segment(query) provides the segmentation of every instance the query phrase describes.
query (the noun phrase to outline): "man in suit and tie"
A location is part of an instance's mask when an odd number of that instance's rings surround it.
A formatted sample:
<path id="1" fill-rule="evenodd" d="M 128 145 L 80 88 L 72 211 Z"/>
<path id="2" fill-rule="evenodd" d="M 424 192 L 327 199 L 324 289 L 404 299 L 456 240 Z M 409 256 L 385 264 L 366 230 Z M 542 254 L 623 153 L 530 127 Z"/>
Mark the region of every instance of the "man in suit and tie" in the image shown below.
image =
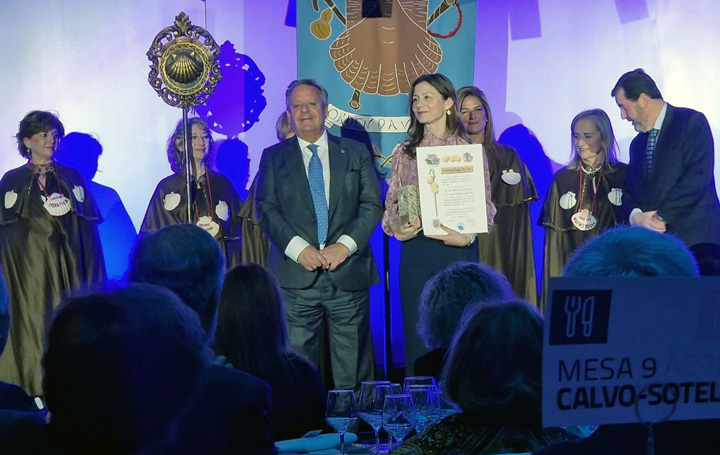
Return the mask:
<path id="1" fill-rule="evenodd" d="M 360 143 L 328 134 L 324 127 L 328 105 L 327 91 L 311 78 L 292 82 L 286 92 L 287 117 L 296 136 L 266 149 L 261 159 L 256 204 L 260 226 L 272 242 L 267 263 L 278 279 L 283 291 L 291 348 L 318 367 L 320 359 L 320 341 L 324 323 L 327 323 L 333 386 L 340 389 L 358 389 L 362 381 L 373 380 L 373 360 L 369 318 L 369 287 L 379 281 L 376 265 L 368 242 L 382 215 L 382 205 L 379 198 L 379 186 L 368 149 Z"/>
<path id="2" fill-rule="evenodd" d="M 622 118 L 631 122 L 638 134 L 631 143 L 629 167 L 623 204 L 631 225 L 644 227 L 662 233 L 666 232 L 675 234 L 687 244 L 697 259 L 702 275 L 720 275 L 720 210 L 714 178 L 714 147 L 712 134 L 707 120 L 703 114 L 691 109 L 675 107 L 665 102 L 653 79 L 640 68 L 621 75 L 611 93 L 620 109 Z"/>

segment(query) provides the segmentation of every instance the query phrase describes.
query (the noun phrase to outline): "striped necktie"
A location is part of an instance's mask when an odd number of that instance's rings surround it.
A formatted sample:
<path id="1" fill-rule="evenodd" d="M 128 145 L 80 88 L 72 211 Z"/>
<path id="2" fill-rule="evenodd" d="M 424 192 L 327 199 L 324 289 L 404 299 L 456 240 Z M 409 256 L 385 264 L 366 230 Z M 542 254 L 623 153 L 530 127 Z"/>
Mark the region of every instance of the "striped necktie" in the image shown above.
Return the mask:
<path id="1" fill-rule="evenodd" d="M 326 240 L 328 231 L 328 207 L 325 195 L 325 188 L 322 164 L 317 152 L 319 146 L 315 144 L 309 144 L 308 148 L 312 153 L 308 168 L 308 179 L 312 198 L 317 220 L 317 232 L 318 242 L 321 246 Z"/>
<path id="2" fill-rule="evenodd" d="M 648 133 L 646 153 L 646 169 L 648 176 L 651 172 L 652 168 L 653 154 L 655 147 L 659 130 L 657 129 L 651 129 Z"/>

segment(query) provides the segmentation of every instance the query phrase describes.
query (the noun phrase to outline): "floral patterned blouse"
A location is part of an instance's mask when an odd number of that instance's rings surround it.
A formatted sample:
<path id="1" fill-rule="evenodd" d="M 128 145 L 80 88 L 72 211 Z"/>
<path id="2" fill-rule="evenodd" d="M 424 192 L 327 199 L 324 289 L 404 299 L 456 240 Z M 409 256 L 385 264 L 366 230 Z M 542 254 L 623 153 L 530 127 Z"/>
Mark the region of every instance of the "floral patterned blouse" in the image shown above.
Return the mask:
<path id="1" fill-rule="evenodd" d="M 539 424 L 535 425 L 493 425 L 489 417 L 484 418 L 460 413 L 445 418 L 429 426 L 421 433 L 407 440 L 393 451 L 393 455 L 467 455 L 533 452 L 554 444 L 571 440 L 578 439 L 575 435 L 561 428 L 541 428 Z"/>
<path id="2" fill-rule="evenodd" d="M 385 209 L 382 221 L 382 227 L 386 234 L 393 236 L 390 226 L 394 224 L 399 224 L 398 193 L 400 187 L 410 185 L 418 185 L 418 178 L 416 158 L 409 156 L 405 151 L 405 144 L 398 144 L 393 152 L 392 167 L 392 175 L 385 201 Z M 488 232 L 492 229 L 496 209 L 491 199 L 491 185 L 489 173 L 489 166 L 487 156 L 483 153 L 484 164 L 486 204 Z M 453 136 L 443 139 L 432 134 L 425 127 L 423 139 L 419 145 L 420 147 L 429 146 L 440 146 L 469 144 L 459 136 Z"/>

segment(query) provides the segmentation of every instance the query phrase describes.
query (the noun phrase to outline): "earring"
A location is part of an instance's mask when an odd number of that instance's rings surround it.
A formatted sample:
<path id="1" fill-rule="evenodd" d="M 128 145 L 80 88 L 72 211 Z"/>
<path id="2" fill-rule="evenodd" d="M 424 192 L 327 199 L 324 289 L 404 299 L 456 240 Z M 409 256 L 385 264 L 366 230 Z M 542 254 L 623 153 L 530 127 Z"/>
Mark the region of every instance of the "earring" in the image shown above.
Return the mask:
<path id="1" fill-rule="evenodd" d="M 449 109 L 447 109 L 446 113 L 448 116 L 451 115 L 451 110 Z"/>

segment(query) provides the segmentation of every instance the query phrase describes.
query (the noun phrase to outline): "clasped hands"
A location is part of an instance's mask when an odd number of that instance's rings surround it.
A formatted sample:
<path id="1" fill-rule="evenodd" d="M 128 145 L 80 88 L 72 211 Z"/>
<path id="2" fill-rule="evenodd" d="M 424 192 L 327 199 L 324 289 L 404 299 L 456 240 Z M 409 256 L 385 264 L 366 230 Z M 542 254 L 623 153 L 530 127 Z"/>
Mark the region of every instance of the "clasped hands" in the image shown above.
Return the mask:
<path id="1" fill-rule="evenodd" d="M 298 256 L 298 262 L 308 271 L 312 272 L 319 268 L 325 271 L 333 271 L 346 260 L 349 254 L 349 250 L 343 243 L 336 243 L 325 247 L 322 251 L 309 244 Z"/>
<path id="2" fill-rule="evenodd" d="M 666 233 L 666 222 L 657 216 L 657 210 L 653 210 L 655 211 L 638 212 L 630 216 L 630 224 L 633 226 L 639 226 L 661 233 Z"/>
<path id="3" fill-rule="evenodd" d="M 435 235 L 429 235 L 426 237 L 442 241 L 443 243 L 450 246 L 461 247 L 467 246 L 470 242 L 467 235 L 461 233 L 453 229 L 441 225 L 440 228 L 449 234 L 443 236 Z M 422 223 L 418 220 L 418 224 L 413 224 L 409 222 L 401 225 L 399 224 L 392 224 L 390 228 L 396 238 L 401 241 L 409 240 L 417 236 L 422 229 Z"/>

